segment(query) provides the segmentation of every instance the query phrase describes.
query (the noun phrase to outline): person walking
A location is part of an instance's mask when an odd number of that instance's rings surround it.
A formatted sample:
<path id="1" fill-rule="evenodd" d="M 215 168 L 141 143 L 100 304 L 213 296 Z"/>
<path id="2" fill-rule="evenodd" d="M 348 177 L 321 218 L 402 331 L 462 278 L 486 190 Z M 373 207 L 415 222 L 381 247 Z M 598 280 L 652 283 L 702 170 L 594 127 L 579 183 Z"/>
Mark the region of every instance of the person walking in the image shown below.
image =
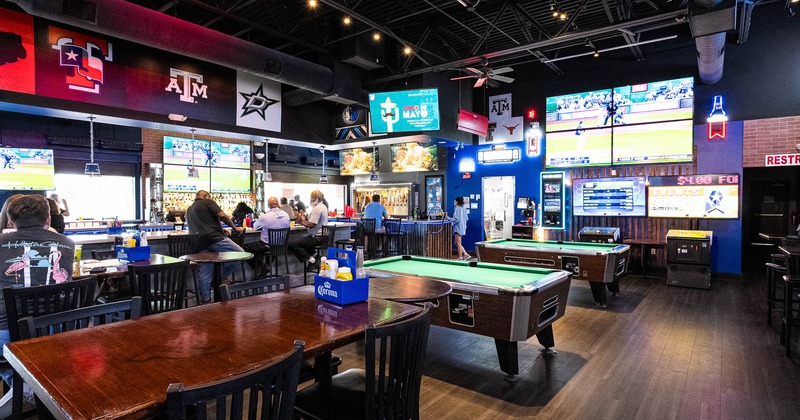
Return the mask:
<path id="1" fill-rule="evenodd" d="M 460 196 L 455 198 L 455 208 L 452 217 L 449 218 L 453 223 L 454 238 L 459 260 L 469 260 L 472 256 L 467 253 L 462 244 L 462 239 L 466 232 L 468 218 L 466 210 L 464 206 L 464 198 Z"/>

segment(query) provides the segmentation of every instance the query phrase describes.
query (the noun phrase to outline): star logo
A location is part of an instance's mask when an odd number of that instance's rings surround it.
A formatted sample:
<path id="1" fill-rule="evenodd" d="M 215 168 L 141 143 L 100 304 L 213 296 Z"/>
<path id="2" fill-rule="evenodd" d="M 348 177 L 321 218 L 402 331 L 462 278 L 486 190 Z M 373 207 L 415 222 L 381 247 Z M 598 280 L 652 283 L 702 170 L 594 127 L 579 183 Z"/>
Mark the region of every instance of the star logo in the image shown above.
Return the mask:
<path id="1" fill-rule="evenodd" d="M 66 57 L 67 56 L 69 60 L 74 61 L 76 60 L 77 54 L 72 51 L 70 51 L 66 53 Z"/>
<path id="2" fill-rule="evenodd" d="M 263 84 L 261 84 L 257 90 L 251 93 L 239 92 L 241 96 L 246 100 L 242 108 L 243 112 L 241 118 L 252 113 L 257 113 L 262 119 L 266 120 L 265 112 L 270 106 L 279 102 L 278 100 L 271 99 L 265 96 L 263 92 Z"/>

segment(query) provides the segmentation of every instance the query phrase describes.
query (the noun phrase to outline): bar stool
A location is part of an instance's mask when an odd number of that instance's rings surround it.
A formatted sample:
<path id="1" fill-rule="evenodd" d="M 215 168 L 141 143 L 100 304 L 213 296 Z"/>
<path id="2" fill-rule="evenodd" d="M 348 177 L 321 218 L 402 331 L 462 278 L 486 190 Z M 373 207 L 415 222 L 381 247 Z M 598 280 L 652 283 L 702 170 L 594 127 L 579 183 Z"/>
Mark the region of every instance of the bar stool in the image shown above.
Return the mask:
<path id="1" fill-rule="evenodd" d="M 284 264 L 288 275 L 288 243 L 290 228 L 284 228 L 282 229 L 268 229 L 268 242 L 270 249 L 269 256 L 268 254 L 271 275 L 275 276 L 279 275 L 279 257 L 283 254 Z"/>
<path id="2" fill-rule="evenodd" d="M 344 239 L 340 239 L 335 241 L 336 248 L 346 248 L 347 245 L 349 245 L 355 249 L 356 245 L 356 239 L 352 237 L 356 230 L 351 228 L 350 238 Z M 346 218 L 338 218 L 340 222 L 347 223 L 353 223 L 352 219 Z"/>
<path id="3" fill-rule="evenodd" d="M 309 264 L 307 260 L 303 263 L 304 267 L 304 284 L 307 284 L 307 274 L 310 273 L 319 274 L 319 266 L 318 262 L 321 257 L 326 255 L 328 248 L 335 247 L 335 235 L 338 227 L 334 225 L 322 225 L 321 233 L 317 238 L 321 244 L 315 247 L 314 256 L 317 261 L 314 265 Z M 323 254 L 323 249 L 326 250 Z"/>
<path id="4" fill-rule="evenodd" d="M 765 263 L 767 270 L 767 325 L 772 327 L 773 309 L 783 309 L 784 299 L 783 293 L 785 288 L 784 283 L 779 283 L 779 279 L 781 279 L 786 275 L 785 258 L 784 254 L 771 254 L 771 262 Z"/>
<path id="5" fill-rule="evenodd" d="M 784 344 L 787 358 L 791 356 L 791 344 L 792 328 L 795 326 L 800 326 L 800 253 L 796 253 L 792 251 L 783 251 L 788 248 L 782 247 L 782 251 L 787 252 L 786 259 L 786 274 L 783 278 L 785 287 L 782 323 L 781 330 L 781 344 Z M 796 247 L 793 243 L 790 247 Z M 783 245 L 786 246 L 786 241 Z"/>
<path id="6" fill-rule="evenodd" d="M 384 252 L 386 256 L 393 255 L 401 255 L 405 254 L 406 237 L 405 232 L 402 232 L 401 225 L 401 220 L 389 219 L 384 221 L 385 231 L 385 239 Z"/>
<path id="7" fill-rule="evenodd" d="M 365 259 L 374 259 L 377 252 L 377 241 L 378 241 L 376 233 L 376 219 L 372 218 L 365 219 L 361 218 L 361 223 L 363 231 L 364 239 L 367 244 L 365 251 Z"/>

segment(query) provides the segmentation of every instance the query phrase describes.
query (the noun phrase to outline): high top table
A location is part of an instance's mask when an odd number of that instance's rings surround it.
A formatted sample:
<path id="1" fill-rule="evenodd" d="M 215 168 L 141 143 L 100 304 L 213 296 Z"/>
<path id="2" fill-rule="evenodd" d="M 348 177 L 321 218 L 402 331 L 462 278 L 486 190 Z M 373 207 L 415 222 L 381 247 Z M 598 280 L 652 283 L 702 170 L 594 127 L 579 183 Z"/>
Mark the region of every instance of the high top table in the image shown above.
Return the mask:
<path id="1" fill-rule="evenodd" d="M 253 253 L 245 252 L 227 251 L 229 252 L 207 252 L 184 255 L 179 258 L 197 263 L 214 263 L 214 269 L 212 283 L 213 298 L 215 302 L 220 302 L 220 288 L 222 281 L 223 264 L 228 262 L 243 261 L 248 260 L 253 258 Z"/>
<path id="2" fill-rule="evenodd" d="M 374 298 L 342 307 L 316 299 L 312 287 L 293 288 L 290 293 L 271 293 L 143 317 L 136 320 L 120 322 L 11 343 L 4 348 L 5 357 L 55 417 L 60 419 L 129 418 L 149 418 L 166 413 L 166 391 L 169 384 L 176 383 L 193 386 L 227 378 L 272 362 L 293 348 L 294 339 L 305 341 L 304 358 L 325 358 L 334 349 L 361 339 L 368 325 L 383 325 L 405 319 L 421 312 L 423 307 Z"/>

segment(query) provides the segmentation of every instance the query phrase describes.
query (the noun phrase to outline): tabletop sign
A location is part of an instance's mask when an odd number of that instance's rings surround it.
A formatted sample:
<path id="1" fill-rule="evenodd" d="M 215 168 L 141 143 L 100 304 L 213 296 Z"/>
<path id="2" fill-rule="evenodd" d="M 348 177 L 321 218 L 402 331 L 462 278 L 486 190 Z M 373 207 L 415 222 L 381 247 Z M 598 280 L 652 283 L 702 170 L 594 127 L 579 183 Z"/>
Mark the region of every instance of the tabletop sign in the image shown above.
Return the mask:
<path id="1" fill-rule="evenodd" d="M 564 229 L 565 225 L 564 216 L 565 201 L 564 188 L 564 172 L 541 172 L 542 221 L 541 224 L 545 229 Z"/>

